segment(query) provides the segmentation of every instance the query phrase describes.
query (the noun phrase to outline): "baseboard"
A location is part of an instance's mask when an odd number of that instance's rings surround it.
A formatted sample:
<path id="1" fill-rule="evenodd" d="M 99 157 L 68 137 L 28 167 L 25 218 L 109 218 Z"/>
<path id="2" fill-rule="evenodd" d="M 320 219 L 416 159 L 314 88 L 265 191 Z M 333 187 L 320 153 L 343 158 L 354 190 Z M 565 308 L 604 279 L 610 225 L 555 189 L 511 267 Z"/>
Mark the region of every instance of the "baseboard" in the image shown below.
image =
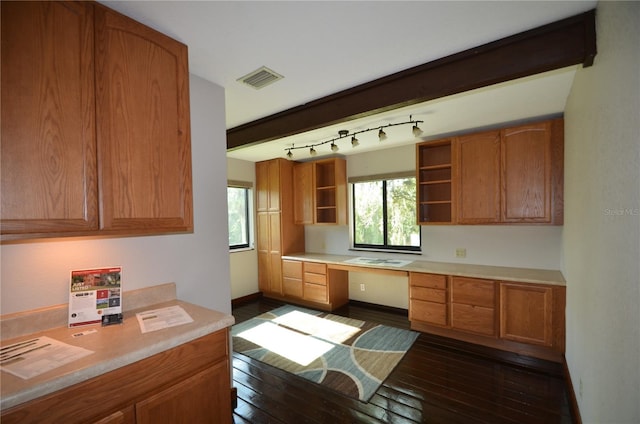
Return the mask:
<path id="1" fill-rule="evenodd" d="M 349 299 L 348 305 L 365 307 L 369 309 L 375 309 L 408 317 L 408 310 L 406 309 L 377 304 L 355 300 Z"/>
<path id="2" fill-rule="evenodd" d="M 263 296 L 262 292 L 258 292 L 256 293 L 250 294 L 239 298 L 233 299 L 231 301 L 232 308 L 240 306 L 244 304 L 252 302 L 258 300 L 263 297 Z"/>
<path id="3" fill-rule="evenodd" d="M 566 360 L 563 354 L 563 362 L 562 360 L 565 382 L 566 386 L 567 386 L 570 410 L 573 422 L 576 424 L 582 424 L 582 422 L 578 404 L 571 377 Z"/>

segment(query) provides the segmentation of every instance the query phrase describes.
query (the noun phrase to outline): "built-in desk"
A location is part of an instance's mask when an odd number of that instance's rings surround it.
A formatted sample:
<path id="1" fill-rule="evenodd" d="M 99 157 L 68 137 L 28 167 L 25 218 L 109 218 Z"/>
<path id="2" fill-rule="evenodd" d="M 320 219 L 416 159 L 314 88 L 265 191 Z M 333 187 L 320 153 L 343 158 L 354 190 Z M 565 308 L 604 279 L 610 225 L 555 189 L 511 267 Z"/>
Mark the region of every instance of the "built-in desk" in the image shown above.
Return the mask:
<path id="1" fill-rule="evenodd" d="M 349 302 L 349 271 L 408 277 L 409 320 L 413 329 L 546 359 L 561 362 L 565 346 L 565 279 L 559 270 L 551 270 L 436 262 L 417 260 L 362 260 L 365 256 L 302 253 L 283 256 L 283 292 L 279 299 L 327 310 L 333 310 Z M 308 269 L 323 268 L 321 277 Z"/>
<path id="2" fill-rule="evenodd" d="M 561 272 L 557 270 L 551 270 L 493 266 L 413 260 L 408 265 L 393 266 L 382 264 L 355 264 L 347 262 L 359 256 L 313 253 L 300 253 L 283 256 L 283 260 L 293 260 L 325 263 L 329 269 L 360 272 L 369 272 L 390 275 L 407 276 L 409 272 L 417 272 L 496 280 L 526 283 L 533 283 L 565 286 L 566 282 Z"/>

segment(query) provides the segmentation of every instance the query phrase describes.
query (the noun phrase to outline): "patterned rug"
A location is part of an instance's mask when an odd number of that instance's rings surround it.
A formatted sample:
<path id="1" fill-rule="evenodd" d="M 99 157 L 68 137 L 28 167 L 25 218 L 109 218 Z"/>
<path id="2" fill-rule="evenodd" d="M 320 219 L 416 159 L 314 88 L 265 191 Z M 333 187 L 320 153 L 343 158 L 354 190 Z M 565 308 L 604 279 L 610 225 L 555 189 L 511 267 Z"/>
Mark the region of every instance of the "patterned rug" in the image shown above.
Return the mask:
<path id="1" fill-rule="evenodd" d="M 368 401 L 406 353 L 418 336 L 417 332 L 361 321 L 303 308 L 287 305 L 232 326 L 233 350 L 245 355 L 327 387 L 364 402 Z"/>

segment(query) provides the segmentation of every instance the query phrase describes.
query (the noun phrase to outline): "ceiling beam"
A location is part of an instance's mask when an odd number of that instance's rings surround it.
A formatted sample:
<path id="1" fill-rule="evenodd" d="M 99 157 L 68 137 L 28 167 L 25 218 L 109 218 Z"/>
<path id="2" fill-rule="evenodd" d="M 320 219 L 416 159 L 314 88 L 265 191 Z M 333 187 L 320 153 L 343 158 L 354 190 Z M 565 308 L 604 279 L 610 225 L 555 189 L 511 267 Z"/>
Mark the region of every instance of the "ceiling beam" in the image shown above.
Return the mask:
<path id="1" fill-rule="evenodd" d="M 552 70 L 579 64 L 585 67 L 592 65 L 596 54 L 595 9 L 587 12 L 458 53 L 381 78 L 227 130 L 227 149 L 232 150 L 376 114 L 382 112 Z"/>

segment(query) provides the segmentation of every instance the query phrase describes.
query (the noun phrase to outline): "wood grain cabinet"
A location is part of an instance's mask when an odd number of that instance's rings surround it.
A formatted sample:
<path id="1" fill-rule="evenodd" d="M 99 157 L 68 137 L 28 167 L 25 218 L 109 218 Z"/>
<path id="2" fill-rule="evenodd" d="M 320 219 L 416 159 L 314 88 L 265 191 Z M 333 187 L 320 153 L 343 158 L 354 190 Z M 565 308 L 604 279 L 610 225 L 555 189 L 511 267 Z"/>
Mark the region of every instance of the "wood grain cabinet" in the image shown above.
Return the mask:
<path id="1" fill-rule="evenodd" d="M 282 259 L 283 275 L 283 296 L 273 296 L 289 302 L 330 311 L 344 305 L 349 302 L 348 287 L 348 272 L 343 270 L 331 269 L 326 263 L 311 262 L 298 260 Z"/>
<path id="2" fill-rule="evenodd" d="M 258 281 L 260 290 L 267 296 L 283 296 L 283 273 L 282 256 L 289 253 L 296 253 L 304 251 L 304 226 L 294 224 L 293 209 L 293 193 L 292 189 L 293 163 L 284 159 L 278 158 L 273 160 L 256 162 L 256 200 L 257 218 L 256 233 L 258 260 Z"/>
<path id="3" fill-rule="evenodd" d="M 561 362 L 565 347 L 565 286 L 499 281 L 475 278 L 415 272 L 409 272 L 409 318 L 412 329 L 443 336 L 554 361 Z"/>
<path id="4" fill-rule="evenodd" d="M 448 283 L 448 276 L 442 275 L 413 272 L 409 272 L 409 289 L 410 293 L 409 310 L 409 317 L 410 321 L 418 321 L 441 326 L 447 326 L 449 322 L 448 315 L 448 295 L 447 291 Z"/>
<path id="5" fill-rule="evenodd" d="M 310 162 L 294 164 L 294 178 L 295 222 L 299 224 L 323 224 L 346 225 L 348 214 L 347 206 L 348 200 L 347 195 L 346 160 L 339 158 L 331 158 Z"/>
<path id="6" fill-rule="evenodd" d="M 496 283 L 490 280 L 462 277 L 451 277 L 450 298 L 450 322 L 451 328 L 458 330 L 481 334 L 487 336 L 496 336 Z"/>
<path id="7" fill-rule="evenodd" d="M 496 223 L 500 222 L 501 187 L 500 172 L 500 131 L 491 131 L 477 134 L 472 134 L 456 138 L 455 146 L 457 162 L 457 222 L 461 224 L 475 224 Z"/>
<path id="8" fill-rule="evenodd" d="M 86 2 L 2 2 L 2 63 L 1 126 L 2 240 L 84 235 L 145 234 L 191 231 L 193 227 L 187 46 L 96 3 Z"/>
<path id="9" fill-rule="evenodd" d="M 564 315 L 565 287 L 514 283 L 508 282 L 500 282 L 500 337 L 507 340 L 550 347 L 560 351 L 564 349 Z"/>
<path id="10" fill-rule="evenodd" d="M 90 423 L 111 424 L 140 424 L 205 423 L 216 424 L 231 423 L 232 415 L 228 329 L 223 329 L 161 353 L 23 404 L 2 411 L 2 424 L 34 422 L 45 424 L 63 423 L 70 424 Z"/>
<path id="11" fill-rule="evenodd" d="M 454 173 L 452 150 L 452 141 L 449 139 L 432 142 L 420 143 L 416 145 L 417 195 L 418 224 L 450 224 L 455 222 L 455 202 L 453 181 Z"/>
<path id="12" fill-rule="evenodd" d="M 418 189 L 417 196 L 418 222 L 423 225 L 438 224 L 544 224 L 561 225 L 563 221 L 563 119 L 554 119 L 524 125 L 468 134 L 448 139 L 418 143 L 416 153 L 417 161 L 416 172 Z"/>

